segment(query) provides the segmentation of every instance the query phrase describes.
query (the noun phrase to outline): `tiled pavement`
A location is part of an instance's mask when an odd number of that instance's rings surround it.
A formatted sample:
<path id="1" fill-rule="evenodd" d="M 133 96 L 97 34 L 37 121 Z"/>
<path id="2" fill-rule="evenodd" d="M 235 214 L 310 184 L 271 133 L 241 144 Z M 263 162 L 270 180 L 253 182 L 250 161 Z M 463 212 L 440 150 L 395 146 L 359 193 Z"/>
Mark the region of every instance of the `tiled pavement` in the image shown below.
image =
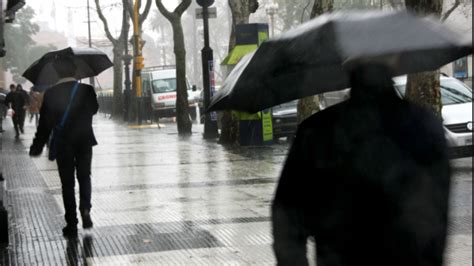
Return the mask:
<path id="1" fill-rule="evenodd" d="M 84 264 L 107 265 L 271 265 L 275 263 L 271 248 L 272 237 L 270 233 L 269 208 L 279 172 L 284 161 L 288 147 L 286 143 L 264 147 L 242 148 L 226 148 L 214 142 L 204 141 L 201 135 L 203 126 L 193 125 L 194 135 L 184 138 L 176 135 L 176 125 L 169 123 L 163 129 L 151 128 L 132 129 L 116 123 L 100 115 L 96 117 L 95 128 L 99 144 L 94 150 L 92 175 L 93 185 L 93 211 L 94 229 L 86 232 L 80 230 L 79 241 L 65 241 L 61 235 L 61 229 L 64 224 L 60 185 L 55 164 L 48 161 L 45 155 L 37 159 L 27 157 L 27 148 L 31 142 L 34 127 L 29 125 L 19 141 L 14 141 L 11 128 L 2 136 L 3 148 L 0 154 L 0 166 L 7 180 L 6 206 L 10 216 L 10 245 L 0 252 L 0 265 L 80 265 Z M 472 265 L 472 159 L 454 160 L 457 171 L 452 202 L 453 209 L 448 252 L 448 265 Z"/>

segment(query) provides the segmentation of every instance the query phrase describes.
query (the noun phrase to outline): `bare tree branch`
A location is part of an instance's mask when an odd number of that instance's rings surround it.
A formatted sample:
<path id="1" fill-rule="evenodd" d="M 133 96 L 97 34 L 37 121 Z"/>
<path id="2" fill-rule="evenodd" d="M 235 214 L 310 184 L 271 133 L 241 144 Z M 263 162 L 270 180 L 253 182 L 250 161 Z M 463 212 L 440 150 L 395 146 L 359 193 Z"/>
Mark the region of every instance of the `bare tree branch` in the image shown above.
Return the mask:
<path id="1" fill-rule="evenodd" d="M 141 26 L 147 17 L 151 8 L 152 0 L 146 0 L 145 8 L 142 13 L 141 15 L 140 13 L 140 17 L 139 24 L 140 22 Z"/>
<path id="2" fill-rule="evenodd" d="M 151 8 L 152 2 L 152 0 L 146 0 L 145 8 L 141 14 L 139 14 L 139 24 L 142 25 L 143 25 L 143 23 L 146 19 L 148 15 Z M 130 17 L 133 21 L 134 8 L 133 4 L 131 0 L 126 0 L 127 4 L 126 3 L 126 8 L 128 12 Z M 141 7 L 141 0 L 139 0 L 138 6 L 139 4 L 139 10 Z"/>
<path id="3" fill-rule="evenodd" d="M 95 0 L 96 7 L 99 17 L 103 23 L 104 24 L 104 28 L 107 38 L 111 41 L 113 45 L 115 45 L 117 41 L 112 35 L 110 32 L 107 20 L 103 14 L 100 5 L 99 0 Z"/>
<path id="4" fill-rule="evenodd" d="M 162 0 L 156 0 L 156 4 L 161 14 L 170 21 L 174 19 L 174 15 L 166 9 L 162 3 Z"/>
<path id="5" fill-rule="evenodd" d="M 449 9 L 442 15 L 441 20 L 443 22 L 447 19 L 456 8 L 461 4 L 461 0 L 455 0 L 455 2 L 450 9 Z"/>
<path id="6" fill-rule="evenodd" d="M 177 15 L 181 17 L 182 14 L 187 10 L 191 3 L 191 0 L 183 0 L 174 11 Z"/>
<path id="7" fill-rule="evenodd" d="M 123 39 L 127 34 L 130 27 L 129 18 L 127 13 L 128 13 L 126 8 L 128 0 L 122 0 L 123 6 L 122 24 L 121 28 L 121 32 L 118 38 L 118 40 L 121 44 L 123 41 Z M 127 33 L 124 32 L 127 31 Z"/>
<path id="8" fill-rule="evenodd" d="M 128 11 L 130 18 L 133 18 L 133 5 L 132 1 L 134 0 L 126 0 L 126 10 Z"/>
<path id="9" fill-rule="evenodd" d="M 308 0 L 308 1 L 304 8 L 303 9 L 300 21 L 300 23 L 303 23 L 305 13 L 307 12 L 307 8 L 308 8 L 311 2 L 311 0 Z"/>

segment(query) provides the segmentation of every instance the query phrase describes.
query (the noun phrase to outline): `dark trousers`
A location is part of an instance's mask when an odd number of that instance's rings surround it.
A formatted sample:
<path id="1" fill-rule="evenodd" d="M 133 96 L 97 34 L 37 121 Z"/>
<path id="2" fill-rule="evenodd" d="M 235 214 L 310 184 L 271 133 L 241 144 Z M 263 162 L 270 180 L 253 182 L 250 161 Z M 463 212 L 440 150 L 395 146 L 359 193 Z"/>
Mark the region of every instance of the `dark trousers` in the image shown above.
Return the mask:
<path id="1" fill-rule="evenodd" d="M 12 118 L 15 130 L 17 137 L 20 133 L 20 131 L 23 131 L 25 118 L 25 111 L 23 110 L 16 110 L 15 113 Z"/>
<path id="2" fill-rule="evenodd" d="M 35 125 L 38 125 L 39 119 L 39 113 L 30 113 L 30 118 L 29 120 L 31 124 L 32 121 L 34 117 L 35 120 Z"/>
<path id="3" fill-rule="evenodd" d="M 73 146 L 68 144 L 58 143 L 57 163 L 62 186 L 62 193 L 65 212 L 65 219 L 68 225 L 77 225 L 78 221 L 77 217 L 75 195 L 75 172 L 76 174 L 79 185 L 80 199 L 79 207 L 80 211 L 86 210 L 90 210 L 91 206 L 91 170 L 92 150 L 92 146 Z"/>

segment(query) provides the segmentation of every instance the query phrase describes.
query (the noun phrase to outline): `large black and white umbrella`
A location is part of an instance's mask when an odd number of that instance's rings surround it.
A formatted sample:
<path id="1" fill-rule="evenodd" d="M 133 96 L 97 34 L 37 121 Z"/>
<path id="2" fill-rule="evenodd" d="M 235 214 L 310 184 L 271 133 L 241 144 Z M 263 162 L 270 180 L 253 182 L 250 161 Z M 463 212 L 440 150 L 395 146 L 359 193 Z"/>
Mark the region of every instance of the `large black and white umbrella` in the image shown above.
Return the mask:
<path id="1" fill-rule="evenodd" d="M 225 81 L 221 90 L 213 96 L 208 111 L 230 109 L 254 112 L 285 102 L 325 92 L 350 88 L 348 72 L 352 66 L 362 62 L 375 62 L 390 65 L 394 76 L 404 74 L 436 69 L 452 61 L 472 53 L 472 40 L 464 40 L 436 19 L 428 17 L 419 17 L 406 12 L 362 11 L 351 11 L 326 14 L 319 17 L 264 43 L 253 53 L 242 59 Z"/>

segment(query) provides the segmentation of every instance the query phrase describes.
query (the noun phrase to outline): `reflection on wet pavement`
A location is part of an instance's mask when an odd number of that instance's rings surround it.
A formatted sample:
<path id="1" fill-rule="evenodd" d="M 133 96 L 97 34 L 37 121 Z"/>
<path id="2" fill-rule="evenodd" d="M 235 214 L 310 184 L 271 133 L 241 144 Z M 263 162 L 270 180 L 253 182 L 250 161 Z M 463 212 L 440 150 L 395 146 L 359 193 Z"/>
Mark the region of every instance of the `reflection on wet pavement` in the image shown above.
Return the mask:
<path id="1" fill-rule="evenodd" d="M 273 264 L 273 256 L 270 249 L 269 206 L 278 175 L 286 155 L 287 144 L 279 144 L 268 147 L 229 148 L 202 139 L 202 126 L 192 130 L 199 132 L 187 138 L 178 136 L 173 124 L 164 128 L 130 128 L 99 117 L 94 125 L 99 144 L 94 150 L 92 173 L 93 190 L 92 203 L 92 212 L 95 228 L 89 233 L 80 233 L 81 238 L 76 241 L 65 241 L 59 233 L 64 224 L 60 182 L 54 161 L 50 163 L 45 156 L 34 160 L 28 158 L 25 151 L 31 142 L 33 128 L 29 127 L 16 146 L 9 145 L 8 149 L 18 151 L 17 158 L 7 158 L 6 163 L 14 163 L 8 159 L 21 161 L 21 171 L 16 171 L 16 181 L 9 184 L 12 205 L 23 210 L 15 216 L 14 261 L 20 264 L 34 263 L 36 256 L 44 262 L 75 265 L 91 263 L 108 264 L 138 261 L 150 263 L 164 256 L 179 264 L 187 261 L 212 263 L 220 261 L 235 261 Z M 249 256 L 245 250 L 252 245 L 262 252 Z"/>
<path id="2" fill-rule="evenodd" d="M 258 147 L 224 147 L 213 141 L 205 141 L 202 137 L 202 125 L 193 125 L 194 134 L 186 138 L 178 137 L 174 123 L 162 128 L 131 128 L 104 118 L 101 114 L 95 120 L 95 129 L 99 144 L 94 150 L 92 172 L 93 192 L 92 197 L 94 229 L 87 232 L 79 229 L 79 238 L 75 241 L 66 241 L 61 235 L 61 229 L 64 225 L 60 183 L 55 163 L 48 161 L 45 155 L 33 160 L 28 157 L 26 151 L 30 144 L 34 131 L 33 125 L 29 125 L 20 140 L 13 142 L 13 136 L 8 133 L 3 137 L 2 163 L 7 181 L 12 231 L 9 249 L 0 253 L 0 263 L 7 265 L 55 264 L 62 265 L 174 264 L 185 265 L 219 265 L 226 264 L 249 265 L 271 265 L 275 262 L 271 248 L 270 206 L 278 177 L 284 162 L 288 147 L 287 143 Z M 472 218 L 472 203 L 469 207 L 464 199 L 453 200 L 455 221 L 451 225 L 452 242 L 457 246 L 466 236 L 472 240 L 472 223 L 467 218 Z M 465 198 L 470 194 L 464 183 L 473 181 L 463 175 L 455 186 Z M 457 250 L 452 257 L 458 262 L 472 258 L 472 254 Z M 472 162 L 458 167 L 472 172 Z"/>

